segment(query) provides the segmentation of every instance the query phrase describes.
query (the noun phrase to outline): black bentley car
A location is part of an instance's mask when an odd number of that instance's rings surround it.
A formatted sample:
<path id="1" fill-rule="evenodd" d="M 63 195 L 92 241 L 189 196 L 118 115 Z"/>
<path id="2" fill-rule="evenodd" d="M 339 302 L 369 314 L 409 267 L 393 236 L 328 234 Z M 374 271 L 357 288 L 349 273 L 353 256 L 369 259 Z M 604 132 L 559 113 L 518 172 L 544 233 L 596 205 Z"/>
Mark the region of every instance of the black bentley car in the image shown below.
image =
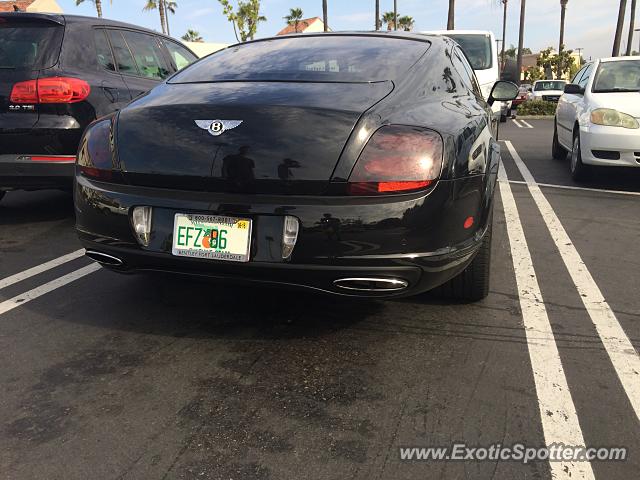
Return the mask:
<path id="1" fill-rule="evenodd" d="M 378 32 L 299 35 L 264 39 L 232 46 L 189 66 L 115 114 L 91 124 L 82 139 L 76 165 L 75 200 L 78 234 L 90 257 L 117 272 L 158 271 L 208 276 L 228 282 L 255 282 L 307 288 L 344 295 L 389 297 L 415 294 L 441 286 L 443 293 L 465 300 L 480 300 L 488 293 L 493 200 L 499 162 L 499 148 L 493 136 L 490 105 L 484 101 L 472 69 L 457 44 L 443 37 Z M 513 83 L 497 82 L 489 102 L 512 100 L 518 91 Z"/>
<path id="2" fill-rule="evenodd" d="M 14 12 L 0 14 L 0 200 L 8 190 L 22 189 L 71 188 L 73 183 L 75 157 L 83 131 L 95 119 L 120 109 L 136 97 L 154 87 L 171 74 L 195 60 L 196 56 L 182 44 L 170 38 L 136 26 L 110 20 L 70 15 Z"/>

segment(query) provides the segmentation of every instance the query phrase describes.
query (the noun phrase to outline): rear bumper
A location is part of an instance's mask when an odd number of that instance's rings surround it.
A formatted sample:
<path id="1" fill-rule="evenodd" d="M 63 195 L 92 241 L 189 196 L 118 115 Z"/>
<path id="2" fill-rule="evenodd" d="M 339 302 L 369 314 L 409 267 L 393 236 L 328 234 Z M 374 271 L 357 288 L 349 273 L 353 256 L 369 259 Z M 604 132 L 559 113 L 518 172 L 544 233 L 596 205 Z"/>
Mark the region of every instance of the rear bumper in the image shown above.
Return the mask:
<path id="1" fill-rule="evenodd" d="M 615 127 L 596 125 L 589 125 L 586 127 L 582 127 L 580 131 L 581 151 L 583 164 L 606 166 L 640 167 L 640 129 L 626 129 L 619 127 Z M 598 152 L 608 152 L 620 158 L 600 158 L 608 156 Z"/>
<path id="2" fill-rule="evenodd" d="M 34 190 L 56 188 L 71 188 L 73 184 L 73 177 L 75 157 L 65 156 L 53 156 L 49 161 L 34 161 L 29 155 L 0 155 L 0 190 Z"/>
<path id="3" fill-rule="evenodd" d="M 435 288 L 461 272 L 473 259 L 485 233 L 493 196 L 493 182 L 488 186 L 484 175 L 452 181 L 440 181 L 432 192 L 381 198 L 366 197 L 360 198 L 298 196 L 238 195 L 180 191 L 101 183 L 76 175 L 75 198 L 77 228 L 81 242 L 86 249 L 117 257 L 123 265 L 109 267 L 120 272 L 155 271 L 204 276 L 235 282 L 264 283 L 307 288 L 340 295 L 386 297 L 411 295 Z M 250 262 L 241 263 L 178 257 L 171 255 L 174 214 L 190 212 L 241 216 L 253 220 Z M 335 285 L 334 281 L 350 277 L 363 278 L 401 279 L 408 287 L 392 292 L 351 291 Z M 153 206 L 151 239 L 148 247 L 141 247 L 134 238 L 130 218 L 131 207 L 138 205 Z M 291 260 L 283 260 L 281 256 L 282 228 L 284 214 L 297 216 L 301 227 Z M 464 229 L 463 224 L 469 215 L 476 219 L 472 228 Z"/>

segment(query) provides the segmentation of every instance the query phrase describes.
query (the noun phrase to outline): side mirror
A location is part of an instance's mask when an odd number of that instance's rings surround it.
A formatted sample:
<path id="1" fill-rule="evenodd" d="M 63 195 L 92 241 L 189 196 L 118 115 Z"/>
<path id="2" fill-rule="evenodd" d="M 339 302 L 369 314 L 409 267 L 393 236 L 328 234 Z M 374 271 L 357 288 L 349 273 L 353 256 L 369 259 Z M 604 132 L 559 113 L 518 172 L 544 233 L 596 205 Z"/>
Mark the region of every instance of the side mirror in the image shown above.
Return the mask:
<path id="1" fill-rule="evenodd" d="M 491 105 L 496 101 L 509 101 L 514 100 L 517 96 L 519 91 L 519 87 L 515 84 L 511 82 L 507 81 L 497 81 L 494 85 L 489 96 L 488 101 L 489 105 Z"/>
<path id="2" fill-rule="evenodd" d="M 579 85 L 577 84 L 566 84 L 564 88 L 564 93 L 569 94 L 584 95 L 585 91 L 585 89 Z"/>

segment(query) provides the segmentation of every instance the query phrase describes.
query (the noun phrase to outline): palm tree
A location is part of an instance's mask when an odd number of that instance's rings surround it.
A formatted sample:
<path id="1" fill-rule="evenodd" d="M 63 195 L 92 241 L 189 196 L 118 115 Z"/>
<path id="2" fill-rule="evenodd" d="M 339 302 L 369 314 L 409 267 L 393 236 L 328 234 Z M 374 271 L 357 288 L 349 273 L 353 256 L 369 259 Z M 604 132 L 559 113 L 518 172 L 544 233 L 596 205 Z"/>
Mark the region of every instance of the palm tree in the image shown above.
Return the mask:
<path id="1" fill-rule="evenodd" d="M 398 18 L 398 27 L 403 30 L 406 31 L 411 31 L 413 28 L 415 23 L 414 19 L 410 16 L 403 16 Z"/>
<path id="2" fill-rule="evenodd" d="M 626 0 L 620 0 L 619 10 L 617 24 L 612 52 L 612 56 L 615 57 L 619 56 L 620 50 L 621 41 L 622 33 L 624 26 L 624 19 L 626 7 Z"/>
<path id="3" fill-rule="evenodd" d="M 526 0 L 520 0 L 521 4 L 520 18 L 519 31 L 519 37 L 517 57 L 517 71 L 516 75 L 518 76 L 517 81 L 519 85 L 521 81 L 522 63 L 523 48 L 524 38 L 525 12 L 526 8 Z"/>
<path id="4" fill-rule="evenodd" d="M 159 11 L 162 33 L 165 34 L 167 33 L 166 26 L 166 19 L 165 0 L 147 0 L 146 4 L 143 8 L 144 11 L 149 11 L 157 9 Z"/>
<path id="5" fill-rule="evenodd" d="M 379 0 L 375 0 L 375 30 L 377 31 L 379 30 L 381 25 L 380 16 L 380 5 Z"/>
<path id="6" fill-rule="evenodd" d="M 298 28 L 301 21 L 303 17 L 303 12 L 301 8 L 291 8 L 289 15 L 283 17 L 286 21 L 289 26 L 293 26 L 296 33 L 298 33 Z"/>
<path id="7" fill-rule="evenodd" d="M 394 8 L 393 12 L 394 16 L 394 30 L 397 30 L 398 28 L 398 23 L 397 4 L 397 0 L 394 0 Z"/>
<path id="8" fill-rule="evenodd" d="M 394 21 L 395 17 L 394 12 L 385 12 L 382 16 L 382 23 L 385 23 L 387 26 L 387 30 L 389 31 L 394 29 L 395 22 Z"/>
<path id="9" fill-rule="evenodd" d="M 171 0 L 164 0 L 165 10 L 165 15 L 166 31 L 167 35 L 170 35 L 169 22 L 169 17 L 168 13 L 175 14 L 175 11 L 177 7 L 177 3 L 175 1 Z"/>
<path id="10" fill-rule="evenodd" d="M 102 18 L 102 7 L 101 0 L 88 0 L 95 4 L 98 18 Z M 84 2 L 84 0 L 76 0 L 76 6 L 78 6 Z"/>
<path id="11" fill-rule="evenodd" d="M 506 32 L 507 10 L 508 0 L 499 0 L 503 5 L 503 17 L 502 40 L 501 63 L 500 69 L 501 73 L 504 69 L 505 65 L 505 56 L 506 36 Z"/>
<path id="12" fill-rule="evenodd" d="M 182 40 L 190 42 L 202 42 L 204 41 L 202 37 L 200 36 L 199 32 L 192 29 L 188 29 L 186 33 L 181 37 Z"/>
<path id="13" fill-rule="evenodd" d="M 636 0 L 631 0 L 631 6 L 629 28 L 627 45 L 626 52 L 626 56 L 630 56 L 632 53 L 632 46 L 635 24 Z"/>
<path id="14" fill-rule="evenodd" d="M 447 30 L 454 30 L 454 22 L 455 4 L 455 0 L 449 0 L 448 16 L 447 25 Z"/>
<path id="15" fill-rule="evenodd" d="M 323 0 L 322 3 L 323 14 L 324 32 L 328 32 L 328 15 L 327 0 Z"/>
<path id="16" fill-rule="evenodd" d="M 560 34 L 559 41 L 558 57 L 557 76 L 558 79 L 562 79 L 562 52 L 564 49 L 564 35 L 565 23 L 566 7 L 569 0 L 560 0 L 561 12 Z"/>

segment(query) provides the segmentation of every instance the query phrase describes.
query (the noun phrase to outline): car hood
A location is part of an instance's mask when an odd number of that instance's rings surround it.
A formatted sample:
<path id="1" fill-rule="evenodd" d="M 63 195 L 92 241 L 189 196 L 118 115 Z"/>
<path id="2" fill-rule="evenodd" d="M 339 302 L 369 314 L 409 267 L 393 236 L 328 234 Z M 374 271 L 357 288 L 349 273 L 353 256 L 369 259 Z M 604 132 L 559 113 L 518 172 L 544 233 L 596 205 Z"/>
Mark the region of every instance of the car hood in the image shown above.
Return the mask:
<path id="1" fill-rule="evenodd" d="M 592 110 L 598 108 L 607 108 L 614 109 L 633 116 L 640 119 L 640 92 L 613 92 L 611 93 L 591 93 L 590 106 Z"/>
<path id="2" fill-rule="evenodd" d="M 532 92 L 534 97 L 535 96 L 540 96 L 538 97 L 549 95 L 553 96 L 554 95 L 562 95 L 564 92 L 561 90 L 544 90 L 542 91 L 536 91 Z"/>

